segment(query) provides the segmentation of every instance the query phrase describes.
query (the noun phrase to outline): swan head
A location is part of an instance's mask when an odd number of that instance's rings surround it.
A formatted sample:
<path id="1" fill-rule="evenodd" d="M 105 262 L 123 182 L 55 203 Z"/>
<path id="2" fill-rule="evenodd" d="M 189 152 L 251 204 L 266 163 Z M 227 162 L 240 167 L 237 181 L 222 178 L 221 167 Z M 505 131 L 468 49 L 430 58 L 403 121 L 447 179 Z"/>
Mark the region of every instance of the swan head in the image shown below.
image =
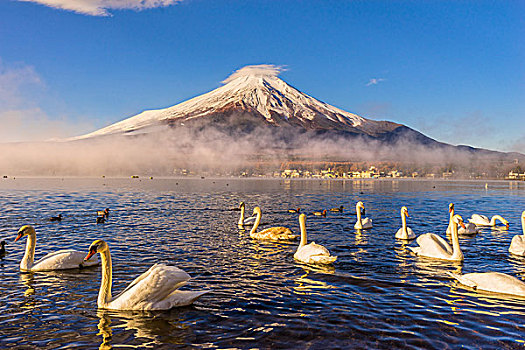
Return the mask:
<path id="1" fill-rule="evenodd" d="M 6 242 L 2 240 L 0 243 L 0 246 L 3 247 L 6 245 Z"/>
<path id="2" fill-rule="evenodd" d="M 449 205 L 449 213 L 453 212 L 454 210 L 454 205 L 455 204 L 451 203 Z"/>
<path id="3" fill-rule="evenodd" d="M 100 253 L 109 250 L 109 248 L 106 242 L 102 240 L 96 240 L 90 245 L 88 254 L 87 255 L 84 259 L 86 261 L 90 259 L 91 257 L 97 253 Z"/>
<path id="4" fill-rule="evenodd" d="M 255 207 L 253 210 L 253 215 L 261 214 L 261 210 L 260 207 Z"/>
<path id="5" fill-rule="evenodd" d="M 245 203 L 244 202 L 240 202 L 239 207 L 240 210 L 242 208 L 245 207 Z"/>
<path id="6" fill-rule="evenodd" d="M 401 215 L 406 215 L 404 216 L 409 217 L 409 215 L 408 210 L 406 206 L 403 206 L 401 209 Z"/>
<path id="7" fill-rule="evenodd" d="M 24 236 L 32 235 L 36 235 L 36 233 L 33 227 L 29 225 L 23 225 L 19 230 L 16 238 L 14 242 L 16 242 L 21 238 Z"/>
<path id="8" fill-rule="evenodd" d="M 364 205 L 362 201 L 358 201 L 360 202 L 357 202 L 356 207 L 356 212 L 360 212 L 362 216 L 363 215 L 366 215 L 365 209 Z"/>
<path id="9" fill-rule="evenodd" d="M 299 222 L 303 224 L 305 224 L 306 220 L 306 214 L 303 213 L 299 215 Z"/>
<path id="10" fill-rule="evenodd" d="M 465 228 L 465 225 L 461 216 L 457 214 L 455 215 L 454 216 L 452 220 L 453 220 L 453 221 L 456 225 L 460 225 L 463 228 Z"/>

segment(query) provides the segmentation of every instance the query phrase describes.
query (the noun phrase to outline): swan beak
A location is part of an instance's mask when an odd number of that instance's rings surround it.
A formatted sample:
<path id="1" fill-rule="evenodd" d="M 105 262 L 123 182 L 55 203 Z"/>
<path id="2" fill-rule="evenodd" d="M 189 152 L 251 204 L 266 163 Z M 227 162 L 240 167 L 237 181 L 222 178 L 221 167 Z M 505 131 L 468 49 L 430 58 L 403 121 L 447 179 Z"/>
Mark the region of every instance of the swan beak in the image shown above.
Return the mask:
<path id="1" fill-rule="evenodd" d="M 22 236 L 23 238 L 23 234 L 22 232 L 18 232 L 18 234 L 14 241 L 15 242 L 17 242 Z"/>
<path id="2" fill-rule="evenodd" d="M 465 225 L 462 221 L 460 222 L 459 223 L 464 230 L 466 227 Z"/>
<path id="3" fill-rule="evenodd" d="M 96 254 L 96 249 L 92 249 L 94 250 L 90 250 L 86 257 L 84 258 L 84 262 L 85 261 L 89 260 L 92 256 Z"/>
<path id="4" fill-rule="evenodd" d="M 509 228 L 509 224 L 508 222 L 505 226 L 508 231 Z"/>

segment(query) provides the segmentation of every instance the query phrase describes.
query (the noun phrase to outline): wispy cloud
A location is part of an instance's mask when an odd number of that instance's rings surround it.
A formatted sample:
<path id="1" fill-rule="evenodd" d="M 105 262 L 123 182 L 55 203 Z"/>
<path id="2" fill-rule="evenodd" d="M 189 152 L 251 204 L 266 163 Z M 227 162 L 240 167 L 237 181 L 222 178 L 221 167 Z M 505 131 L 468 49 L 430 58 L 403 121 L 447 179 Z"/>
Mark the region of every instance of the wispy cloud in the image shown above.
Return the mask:
<path id="1" fill-rule="evenodd" d="M 6 64 L 0 58 L 0 138 L 1 142 L 40 140 L 59 137 L 69 136 L 87 128 L 86 122 L 70 122 L 63 116 L 49 116 L 40 106 L 43 101 L 50 102 L 48 90 L 44 81 L 36 71 L 34 67 L 22 63 L 12 64 Z"/>
<path id="2" fill-rule="evenodd" d="M 54 8 L 76 12 L 82 14 L 96 16 L 111 16 L 110 10 L 124 10 L 129 9 L 137 11 L 154 8 L 171 6 L 184 0 L 17 0 L 20 1 L 37 3 Z"/>
<path id="3" fill-rule="evenodd" d="M 284 66 L 280 66 L 269 64 L 261 64 L 259 65 L 249 65 L 239 69 L 233 73 L 226 79 L 222 83 L 226 84 L 231 81 L 235 80 L 237 78 L 244 76 L 278 76 L 282 72 L 287 70 Z"/>
<path id="4" fill-rule="evenodd" d="M 386 80 L 383 78 L 371 78 L 367 84 L 365 85 L 367 86 L 376 85 L 381 82 Z"/>

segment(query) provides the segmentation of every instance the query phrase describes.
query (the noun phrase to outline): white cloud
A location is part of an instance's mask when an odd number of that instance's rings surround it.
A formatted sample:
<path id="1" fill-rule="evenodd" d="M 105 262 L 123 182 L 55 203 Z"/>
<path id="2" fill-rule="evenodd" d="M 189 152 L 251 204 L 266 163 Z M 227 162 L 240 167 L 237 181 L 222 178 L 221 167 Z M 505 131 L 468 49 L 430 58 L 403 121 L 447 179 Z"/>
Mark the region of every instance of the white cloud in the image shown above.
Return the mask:
<path id="1" fill-rule="evenodd" d="M 381 78 L 371 78 L 367 84 L 365 85 L 367 86 L 376 85 L 380 82 L 385 81 L 385 79 Z"/>
<path id="2" fill-rule="evenodd" d="M 19 0 L 17 1 L 32 2 L 59 9 L 66 10 L 88 15 L 97 16 L 109 16 L 112 14 L 107 10 L 122 10 L 129 9 L 137 11 L 154 8 L 171 6 L 184 0 Z"/>
<path id="3" fill-rule="evenodd" d="M 242 68 L 236 71 L 221 83 L 225 84 L 239 77 L 246 76 L 278 76 L 281 72 L 286 70 L 284 66 L 280 66 L 268 64 L 263 64 L 259 65 L 249 65 Z"/>
<path id="4" fill-rule="evenodd" d="M 32 66 L 21 64 L 5 64 L 0 58 L 0 142 L 7 142 L 41 140 L 70 136 L 84 130 L 88 127 L 86 122 L 70 122 L 63 116 L 49 116 L 40 106 L 43 101 L 51 101 L 44 81 Z"/>

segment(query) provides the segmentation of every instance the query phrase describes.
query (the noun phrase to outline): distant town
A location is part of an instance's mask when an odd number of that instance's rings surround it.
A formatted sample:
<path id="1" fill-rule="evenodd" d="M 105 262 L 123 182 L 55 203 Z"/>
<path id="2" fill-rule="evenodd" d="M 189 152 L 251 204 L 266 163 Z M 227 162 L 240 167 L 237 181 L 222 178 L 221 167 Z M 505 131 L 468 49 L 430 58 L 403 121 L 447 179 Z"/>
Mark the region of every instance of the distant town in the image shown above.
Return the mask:
<path id="1" fill-rule="evenodd" d="M 396 178 L 465 179 L 500 179 L 525 181 L 525 169 L 521 168 L 517 159 L 511 164 L 498 164 L 484 167 L 481 171 L 455 165 L 440 166 L 434 165 L 423 166 L 419 165 L 404 165 L 392 163 L 365 164 L 344 162 L 282 162 L 278 169 L 272 169 L 268 164 L 258 163 L 246 168 L 226 172 L 200 171 L 185 169 L 174 169 L 174 176 L 197 176 L 201 175 L 214 176 L 252 177 L 271 178 L 283 178 L 296 179 L 301 178 L 334 179 L 363 179 Z"/>

